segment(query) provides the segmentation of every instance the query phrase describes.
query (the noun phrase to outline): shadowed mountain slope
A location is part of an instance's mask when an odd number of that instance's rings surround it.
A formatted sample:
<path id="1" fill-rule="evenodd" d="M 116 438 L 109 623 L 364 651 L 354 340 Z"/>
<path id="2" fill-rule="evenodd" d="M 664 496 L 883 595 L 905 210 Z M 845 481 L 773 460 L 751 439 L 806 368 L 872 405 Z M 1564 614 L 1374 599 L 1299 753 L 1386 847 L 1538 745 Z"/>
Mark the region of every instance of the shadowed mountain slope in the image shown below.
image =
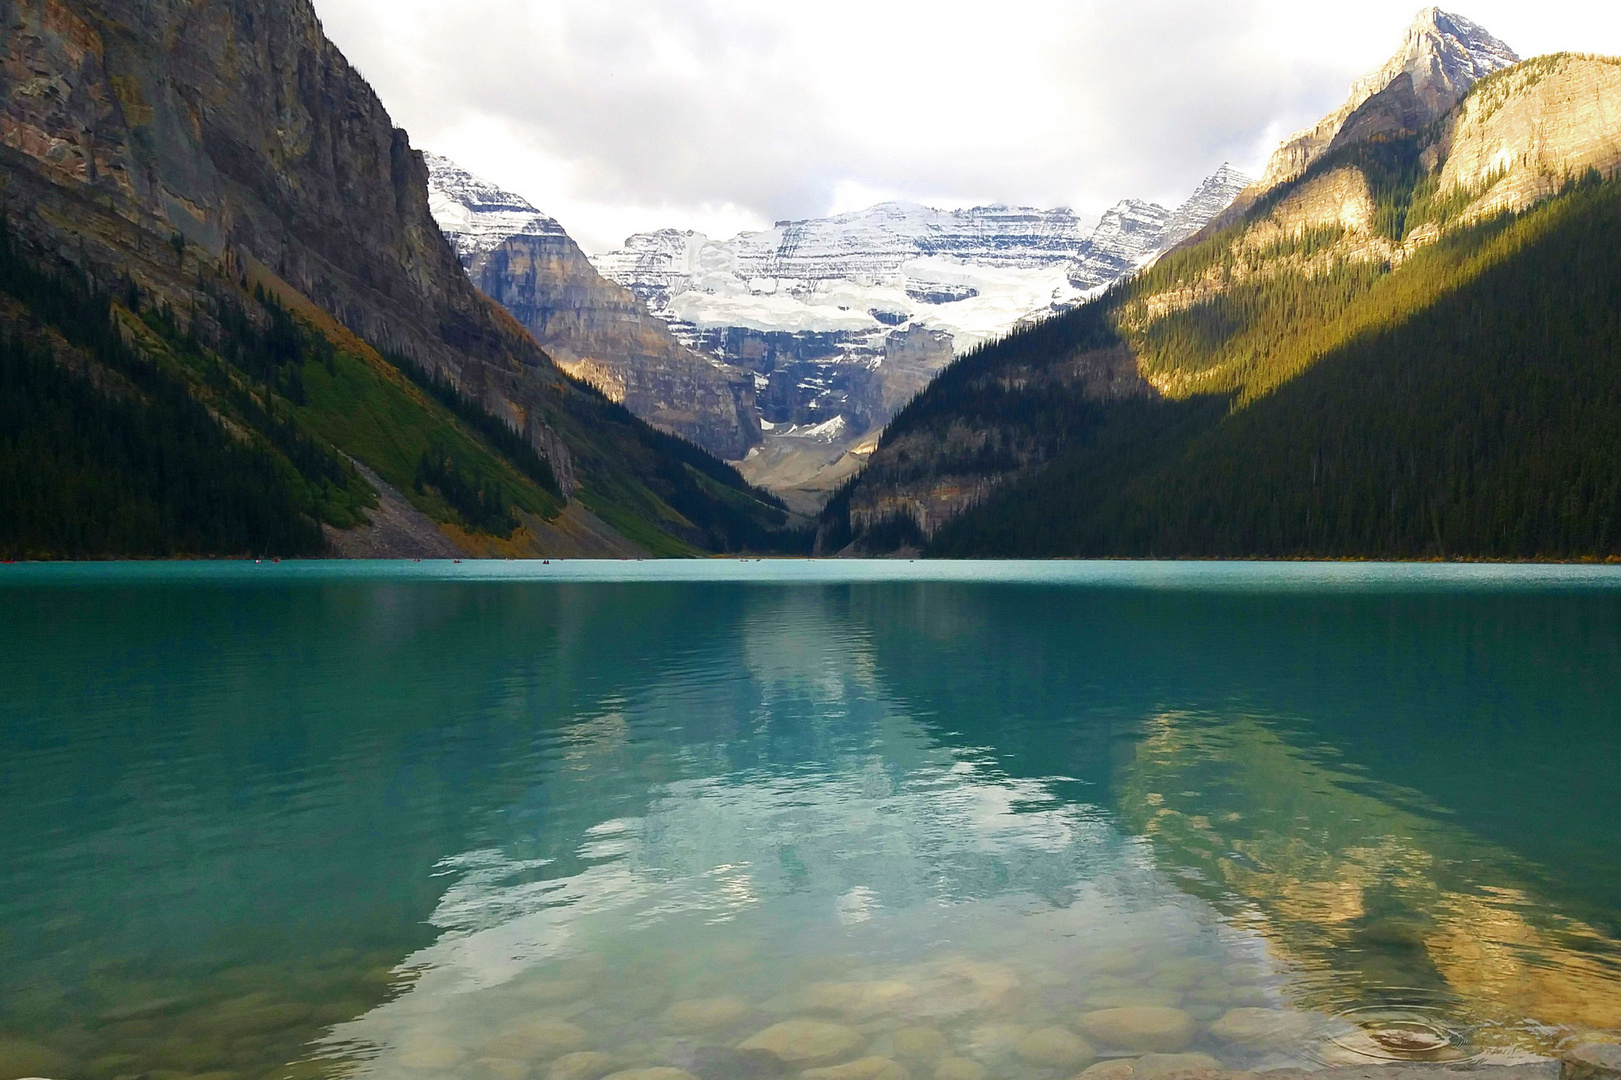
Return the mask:
<path id="1" fill-rule="evenodd" d="M 473 288 L 429 212 L 426 165 L 362 79 L 328 40 L 306 0 L 232 0 L 163 4 L 148 0 L 0 2 L 7 43 L 0 61 L 0 178 L 14 257 L 28 273 L 57 284 L 10 298 L 9 335 L 37 353 L 59 338 L 109 333 L 205 408 L 239 446 L 259 446 L 283 470 L 304 475 L 275 441 L 309 440 L 324 456 L 365 464 L 471 553 L 547 553 L 557 528 L 576 538 L 617 532 L 642 550 L 674 553 L 763 542 L 786 518 L 729 470 L 695 448 L 654 431 L 593 389 L 567 378 L 516 322 Z M 307 544 L 238 539 L 197 547 L 173 528 L 139 554 L 305 551 Z M 59 367 L 104 397 L 121 393 L 102 373 L 112 361 L 56 349 Z M 359 527 L 368 511 L 322 511 L 309 504 L 282 531 Z M 331 483 L 371 503 L 370 485 L 341 470 Z M 56 288 L 83 308 L 70 316 L 41 299 Z M 98 553 L 96 545 L 57 547 L 53 540 L 27 554 Z M 265 335 L 281 335 L 263 364 L 249 358 Z M 152 401 L 135 392 L 123 401 L 144 416 Z M 14 449 L 33 436 L 19 427 L 2 435 Z"/>
<path id="2" fill-rule="evenodd" d="M 1555 55 L 1491 74 L 1437 123 L 1401 115 L 1414 101 L 1408 71 L 1362 102 L 1376 118 L 1350 137 L 1100 301 L 1007 338 L 960 361 L 890 426 L 868 469 L 831 503 L 821 531 L 823 550 L 923 547 L 936 554 L 1583 557 L 1621 552 L 1621 497 L 1602 456 L 1612 434 L 1621 334 L 1614 321 L 1621 271 L 1615 260 L 1621 97 L 1615 60 Z"/>

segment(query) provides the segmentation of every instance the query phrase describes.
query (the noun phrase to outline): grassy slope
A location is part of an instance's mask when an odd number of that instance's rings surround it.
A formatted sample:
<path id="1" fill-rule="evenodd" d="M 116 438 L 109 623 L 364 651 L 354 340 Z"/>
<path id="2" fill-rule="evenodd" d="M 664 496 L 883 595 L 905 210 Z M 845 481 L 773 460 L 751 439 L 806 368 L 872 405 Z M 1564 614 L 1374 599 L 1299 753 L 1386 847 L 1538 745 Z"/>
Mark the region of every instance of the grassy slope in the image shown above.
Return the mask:
<path id="1" fill-rule="evenodd" d="M 1207 423 L 1194 422 L 1200 399 L 1162 405 L 1164 416 L 1185 418 L 1166 438 L 1098 437 L 943 530 L 932 548 L 938 554 L 1482 557 L 1576 557 L 1621 552 L 1621 471 L 1614 469 L 1613 448 L 1621 438 L 1621 216 L 1621 184 L 1588 184 L 1523 216 L 1458 233 L 1372 285 L 1356 304 L 1300 320 L 1294 378 L 1267 379 L 1231 411 L 1207 407 Z"/>

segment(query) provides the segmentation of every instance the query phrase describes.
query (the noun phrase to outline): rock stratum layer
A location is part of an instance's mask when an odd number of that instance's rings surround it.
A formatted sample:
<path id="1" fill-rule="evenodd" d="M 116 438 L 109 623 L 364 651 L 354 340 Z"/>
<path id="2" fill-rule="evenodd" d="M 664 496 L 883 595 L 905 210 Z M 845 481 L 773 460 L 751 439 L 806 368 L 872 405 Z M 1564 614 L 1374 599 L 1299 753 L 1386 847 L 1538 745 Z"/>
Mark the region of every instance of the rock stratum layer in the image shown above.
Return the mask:
<path id="1" fill-rule="evenodd" d="M 624 287 L 603 277 L 559 224 L 516 195 L 472 176 L 445 158 L 428 155 L 433 214 L 478 288 L 517 318 L 566 372 L 591 384 L 641 418 L 731 461 L 744 457 L 762 438 L 752 374 L 709 361 L 681 344 L 639 298 Z"/>

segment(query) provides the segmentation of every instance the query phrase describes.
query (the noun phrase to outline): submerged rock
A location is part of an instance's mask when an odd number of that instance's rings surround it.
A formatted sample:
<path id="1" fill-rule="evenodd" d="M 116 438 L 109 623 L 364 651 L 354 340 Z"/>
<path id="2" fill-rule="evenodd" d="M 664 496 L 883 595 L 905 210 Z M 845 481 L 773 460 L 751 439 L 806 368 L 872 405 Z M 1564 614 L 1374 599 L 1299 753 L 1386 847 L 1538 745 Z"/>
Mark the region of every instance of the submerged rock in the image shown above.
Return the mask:
<path id="1" fill-rule="evenodd" d="M 527 1080 L 532 1071 L 531 1063 L 514 1059 L 494 1057 L 482 1057 L 475 1060 L 476 1064 L 486 1073 L 497 1080 Z"/>
<path id="2" fill-rule="evenodd" d="M 801 1080 L 910 1080 L 910 1073 L 905 1067 L 886 1057 L 869 1057 L 838 1066 L 807 1070 L 801 1073 Z"/>
<path id="3" fill-rule="evenodd" d="M 773 1054 L 763 1050 L 740 1050 L 727 1047 L 700 1047 L 676 1062 L 706 1080 L 774 1080 L 784 1073 L 784 1063 Z"/>
<path id="4" fill-rule="evenodd" d="M 748 1016 L 751 1010 L 747 1003 L 734 995 L 677 1002 L 664 1012 L 663 1020 L 670 1027 L 686 1031 L 698 1031 L 720 1029 L 735 1025 Z"/>
<path id="5" fill-rule="evenodd" d="M 613 1071 L 618 1062 L 610 1054 L 588 1051 L 565 1054 L 554 1061 L 546 1075 L 546 1080 L 597 1080 Z"/>
<path id="6" fill-rule="evenodd" d="M 1105 989 L 1089 994 L 1086 999 L 1087 1005 L 1096 1010 L 1129 1007 L 1146 1007 L 1175 1008 L 1181 1005 L 1183 996 L 1180 991 L 1165 988 L 1134 986 L 1127 988 Z"/>
<path id="7" fill-rule="evenodd" d="M 407 1069 L 422 1071 L 438 1071 L 450 1069 L 461 1063 L 468 1053 L 460 1046 L 445 1039 L 431 1036 L 419 1036 L 401 1047 L 393 1063 Z"/>
<path id="8" fill-rule="evenodd" d="M 969 1059 L 958 1057 L 949 1057 L 938 1062 L 935 1069 L 935 1080 L 987 1080 L 989 1073 L 983 1065 Z"/>
<path id="9" fill-rule="evenodd" d="M 1209 1027 L 1211 1034 L 1221 1040 L 1254 1049 L 1286 1047 L 1298 1043 L 1309 1036 L 1314 1022 L 1306 1015 L 1282 1010 L 1246 1007 L 1229 1010 Z"/>
<path id="10" fill-rule="evenodd" d="M 950 1052 L 950 1041 L 936 1029 L 925 1027 L 906 1027 L 893 1032 L 891 1038 L 896 1054 L 902 1057 L 926 1063 L 936 1062 Z"/>
<path id="11" fill-rule="evenodd" d="M 1621 1045 L 1595 1042 L 1581 1045 L 1568 1049 L 1563 1056 L 1561 1080 L 1621 1080 Z"/>
<path id="12" fill-rule="evenodd" d="M 917 996 L 917 989 L 908 983 L 894 980 L 862 982 L 828 982 L 813 984 L 803 994 L 804 1007 L 810 1011 L 835 1013 L 852 1018 L 871 1017 L 894 1011 L 910 1003 Z"/>
<path id="13" fill-rule="evenodd" d="M 610 1075 L 606 1080 L 698 1080 L 698 1078 L 683 1070 L 669 1067 L 648 1068 L 622 1071 Z"/>
<path id="14" fill-rule="evenodd" d="M 1039 1029 L 1024 1036 L 1016 1045 L 1015 1051 L 1022 1060 L 1034 1065 L 1062 1068 L 1081 1068 L 1096 1058 L 1095 1048 L 1079 1036 L 1065 1028 L 1053 1026 Z"/>
<path id="15" fill-rule="evenodd" d="M 782 1022 L 772 1026 L 739 1044 L 738 1050 L 764 1050 L 787 1064 L 808 1067 L 838 1063 L 851 1057 L 865 1045 L 866 1039 L 853 1029 L 840 1024 L 817 1020 L 797 1019 Z"/>
<path id="16" fill-rule="evenodd" d="M 566 1021 L 544 1019 L 531 1021 L 507 1030 L 490 1044 L 490 1048 L 497 1056 L 533 1060 L 550 1060 L 571 1052 L 585 1049 L 590 1039 L 585 1029 Z"/>
<path id="17" fill-rule="evenodd" d="M 1197 1028 L 1193 1018 L 1179 1009 L 1153 1006 L 1130 1006 L 1100 1010 L 1083 1014 L 1077 1024 L 1083 1032 L 1110 1047 L 1148 1052 L 1171 1053 L 1182 1051 L 1192 1040 Z"/>
<path id="18" fill-rule="evenodd" d="M 1180 1074 L 1216 1072 L 1224 1069 L 1223 1063 L 1208 1055 L 1193 1053 L 1177 1054 L 1147 1054 L 1135 1059 L 1117 1059 L 1098 1063 L 1085 1070 L 1077 1080 L 1154 1080 Z"/>

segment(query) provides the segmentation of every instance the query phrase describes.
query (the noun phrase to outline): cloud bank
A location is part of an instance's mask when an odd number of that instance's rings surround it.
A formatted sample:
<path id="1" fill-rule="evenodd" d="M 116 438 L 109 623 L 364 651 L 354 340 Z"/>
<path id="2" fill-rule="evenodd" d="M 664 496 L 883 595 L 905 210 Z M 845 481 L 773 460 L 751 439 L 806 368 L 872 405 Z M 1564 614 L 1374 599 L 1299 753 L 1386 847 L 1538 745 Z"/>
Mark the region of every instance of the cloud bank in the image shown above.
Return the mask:
<path id="1" fill-rule="evenodd" d="M 1352 79 L 1386 59 L 1419 6 L 1416 0 L 1301 3 L 1270 0 L 1003 0 L 995 4 L 882 0 L 314 0 L 328 32 L 372 83 L 416 145 L 435 150 L 525 196 L 561 221 L 589 251 L 613 247 L 631 231 L 660 227 L 695 228 L 715 235 L 902 198 L 944 207 L 999 202 L 1099 211 L 1128 195 L 1175 203 L 1224 160 L 1254 170 L 1279 140 L 1337 105 Z M 1621 53 L 1621 12 L 1615 4 L 1459 0 L 1448 8 L 1474 18 L 1526 55 L 1562 48 Z"/>

